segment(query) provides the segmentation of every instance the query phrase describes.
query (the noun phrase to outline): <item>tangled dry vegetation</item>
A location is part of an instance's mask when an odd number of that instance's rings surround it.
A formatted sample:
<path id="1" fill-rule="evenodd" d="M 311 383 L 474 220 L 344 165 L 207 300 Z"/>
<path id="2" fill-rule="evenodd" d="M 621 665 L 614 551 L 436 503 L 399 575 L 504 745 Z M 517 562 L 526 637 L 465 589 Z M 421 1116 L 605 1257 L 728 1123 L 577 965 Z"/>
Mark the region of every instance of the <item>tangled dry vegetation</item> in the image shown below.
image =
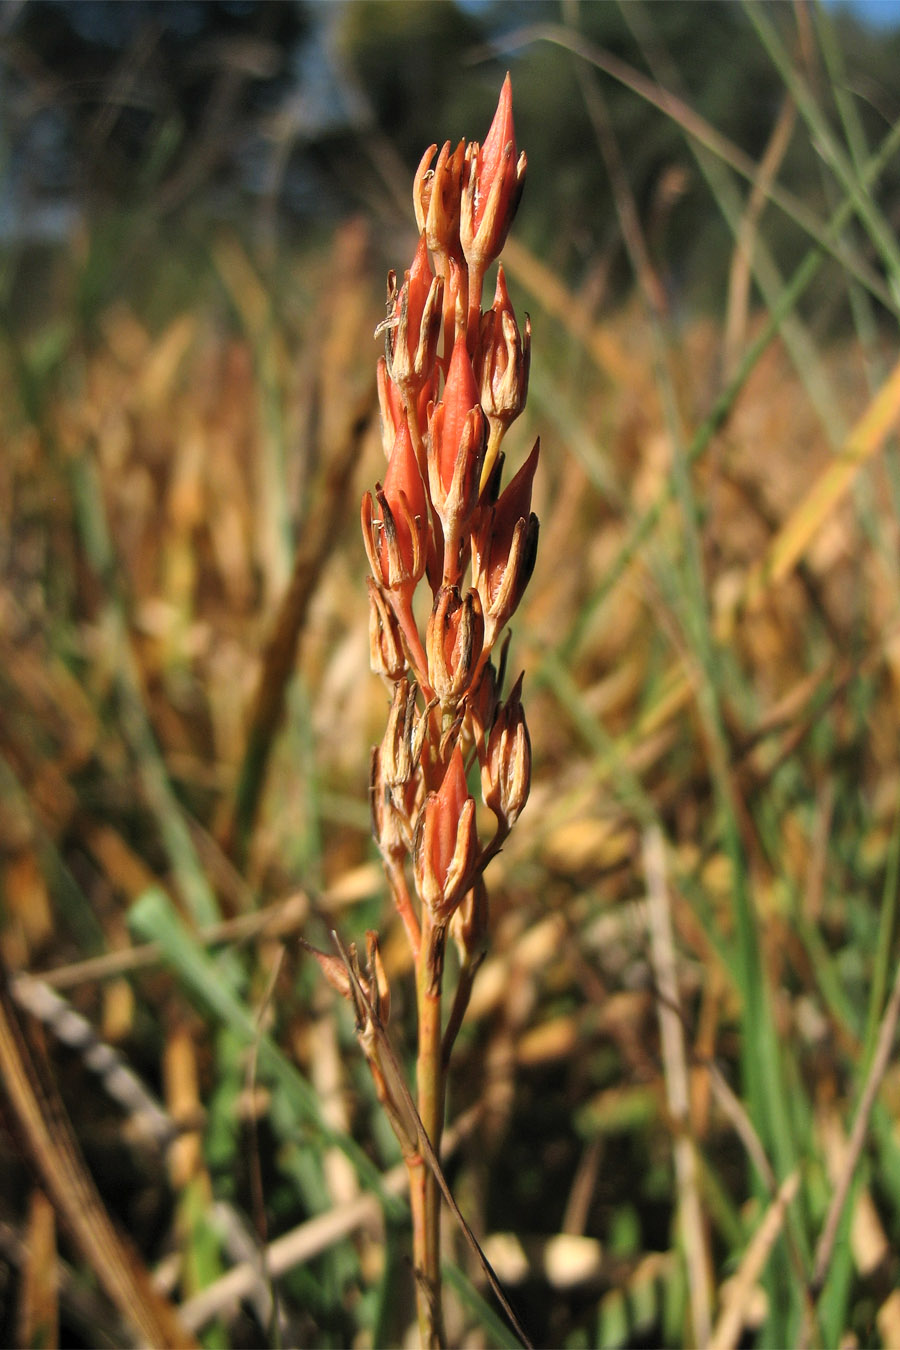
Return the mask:
<path id="1" fill-rule="evenodd" d="M 535 506 L 544 527 L 536 573 L 514 627 L 511 670 L 525 669 L 534 757 L 532 800 L 493 870 L 491 951 L 479 975 L 450 1086 L 448 1169 L 457 1197 L 538 1344 L 673 1343 L 705 1317 L 727 1345 L 788 1293 L 765 1269 L 772 1242 L 795 1290 L 802 1290 L 837 1178 L 889 986 L 897 865 L 900 602 L 894 449 L 884 443 L 900 404 L 896 371 L 873 401 L 856 345 L 815 351 L 802 380 L 781 339 L 771 341 L 692 465 L 678 459 L 725 385 L 722 332 L 699 319 L 672 334 L 677 453 L 647 326 L 637 306 L 598 327 L 521 246 L 509 248 L 509 281 L 542 337 L 525 427 L 509 440 L 524 455 L 539 430 L 545 447 Z M 153 330 L 122 303 L 54 360 L 33 337 L 4 359 L 0 472 L 0 765 L 3 913 L 0 946 L 15 996 L 4 1015 L 23 1029 L 22 1056 L 47 1061 L 84 1161 L 50 1131 L 43 1159 L 11 1121 L 0 1206 L 6 1337 L 34 1343 L 54 1311 L 53 1275 L 60 1261 L 59 1315 L 71 1343 L 120 1343 L 121 1324 L 75 1220 L 57 1237 L 43 1194 L 86 1165 L 103 1202 L 193 1333 L 218 1326 L 216 1343 L 266 1343 L 272 1317 L 281 1317 L 285 1344 L 396 1341 L 412 1316 L 389 1291 L 402 1228 L 362 1205 L 356 1222 L 255 1268 L 254 1241 L 276 1241 L 316 1214 L 345 1213 L 370 1183 L 348 1137 L 386 1174 L 397 1159 L 352 1048 L 352 1030 L 293 939 L 355 938 L 380 925 L 391 986 L 403 991 L 409 953 L 386 921 L 365 796 L 369 750 L 385 724 L 384 692 L 370 674 L 357 501 L 383 464 L 371 375 L 380 265 L 366 227 L 356 222 L 273 284 L 233 238 L 215 245 L 216 299 Z M 837 1328 L 864 1343 L 900 1344 L 898 1069 L 884 1073 L 851 1190 Z M 769 1121 L 752 1097 L 754 1043 L 734 860 L 755 916 L 763 997 L 777 1041 L 783 1116 Z M 90 1065 L 96 1044 L 115 1049 L 135 1078 L 123 1091 Z M 447 1332 L 461 1341 L 481 1314 L 462 1291 Z M 321 1106 L 292 1097 L 283 1063 L 299 1067 Z M 758 1272 L 742 1264 L 767 1214 L 770 1225 Z M 391 1030 L 401 1051 L 411 1010 L 401 991 Z M 801 1217 L 784 1229 L 784 1201 L 799 1188 Z M 751 317 L 737 339 L 745 352 L 765 322 Z M 477 1278 L 457 1234 L 447 1254 Z M 241 1307 L 222 1277 L 242 1268 Z M 214 1006 L 218 980 L 235 1001 Z"/>

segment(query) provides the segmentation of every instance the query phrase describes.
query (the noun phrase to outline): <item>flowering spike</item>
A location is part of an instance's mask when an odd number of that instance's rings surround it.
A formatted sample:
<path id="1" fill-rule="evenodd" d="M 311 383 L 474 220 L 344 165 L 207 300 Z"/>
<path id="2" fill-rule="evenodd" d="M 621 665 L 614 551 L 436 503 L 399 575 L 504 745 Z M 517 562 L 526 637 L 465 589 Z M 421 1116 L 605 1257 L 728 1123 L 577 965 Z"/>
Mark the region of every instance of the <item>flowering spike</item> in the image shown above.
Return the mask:
<path id="1" fill-rule="evenodd" d="M 325 959 L 323 969 L 357 1009 L 357 1035 L 410 1171 L 421 1343 L 444 1344 L 440 1307 L 439 1191 L 422 1155 L 421 1130 L 439 1148 L 448 1057 L 465 1011 L 487 930 L 488 902 L 483 873 L 525 804 L 530 784 L 531 752 L 519 681 L 505 702 L 500 702 L 509 636 L 503 629 L 518 604 L 534 565 L 538 526 L 530 501 L 539 445 L 503 492 L 504 436 L 526 401 L 529 369 L 531 322 L 518 326 L 501 266 L 491 309 L 481 314 L 486 269 L 500 252 L 521 195 L 527 159 L 517 151 L 509 75 L 484 143 L 430 145 L 418 165 L 412 194 L 420 236 L 413 261 L 401 281 L 389 272 L 386 317 L 376 330 L 386 341 L 376 378 L 386 461 L 384 480 L 362 498 L 361 523 L 369 566 L 371 667 L 388 682 L 392 695 L 385 733 L 371 757 L 370 796 L 373 832 L 415 967 L 418 1034 L 416 1115 L 397 1088 L 396 1069 L 382 1053 L 390 993 L 374 934 L 366 934 L 367 967 L 364 981 L 354 947 L 341 964 Z M 497 820 L 493 838 L 484 850 L 479 844 L 475 801 L 467 789 L 466 764 L 478 763 L 483 800 Z M 442 1004 L 447 936 L 453 936 L 460 950 L 455 997 L 448 1017 Z"/>

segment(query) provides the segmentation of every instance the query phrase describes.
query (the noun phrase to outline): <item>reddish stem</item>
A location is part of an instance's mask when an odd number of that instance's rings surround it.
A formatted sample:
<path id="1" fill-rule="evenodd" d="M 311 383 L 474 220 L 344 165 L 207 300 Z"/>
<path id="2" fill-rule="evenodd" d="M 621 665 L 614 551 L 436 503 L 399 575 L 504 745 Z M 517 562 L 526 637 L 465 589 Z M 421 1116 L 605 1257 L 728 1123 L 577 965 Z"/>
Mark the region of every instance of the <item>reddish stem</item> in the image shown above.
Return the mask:
<path id="1" fill-rule="evenodd" d="M 434 947 L 434 927 L 430 915 L 426 910 L 423 914 L 421 955 L 417 967 L 418 1032 L 419 1042 L 417 1064 L 417 1105 L 420 1118 L 435 1154 L 439 1156 L 444 1113 L 444 1074 L 441 1035 L 441 972 L 443 953 Z M 441 1193 L 435 1177 L 423 1159 L 420 1169 L 410 1168 L 414 1226 L 413 1235 L 420 1331 L 423 1345 L 431 1347 L 444 1345 L 441 1304 L 440 1237 Z"/>
<path id="2" fill-rule="evenodd" d="M 419 922 L 412 903 L 402 865 L 389 862 L 385 866 L 395 906 L 403 922 L 410 944 L 416 966 L 418 966 L 421 943 L 421 934 Z"/>

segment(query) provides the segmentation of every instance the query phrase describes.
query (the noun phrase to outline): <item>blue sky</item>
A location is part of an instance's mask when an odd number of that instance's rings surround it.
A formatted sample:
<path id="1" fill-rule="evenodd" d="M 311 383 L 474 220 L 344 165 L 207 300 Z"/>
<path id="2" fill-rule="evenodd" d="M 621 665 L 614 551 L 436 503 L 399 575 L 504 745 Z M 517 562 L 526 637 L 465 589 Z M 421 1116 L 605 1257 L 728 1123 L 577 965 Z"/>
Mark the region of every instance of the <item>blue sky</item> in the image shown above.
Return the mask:
<path id="1" fill-rule="evenodd" d="M 900 0 L 825 0 L 831 7 L 845 7 L 854 10 L 860 18 L 873 28 L 894 28 L 900 26 Z"/>

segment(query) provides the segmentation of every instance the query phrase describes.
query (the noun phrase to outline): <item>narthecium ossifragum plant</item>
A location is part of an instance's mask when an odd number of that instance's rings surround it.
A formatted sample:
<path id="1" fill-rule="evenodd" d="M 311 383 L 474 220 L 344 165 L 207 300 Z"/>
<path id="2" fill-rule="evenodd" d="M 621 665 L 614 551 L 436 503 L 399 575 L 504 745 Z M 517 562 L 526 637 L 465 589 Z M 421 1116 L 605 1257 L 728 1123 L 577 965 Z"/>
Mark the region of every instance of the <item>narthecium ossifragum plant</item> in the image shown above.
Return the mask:
<path id="1" fill-rule="evenodd" d="M 484 872 L 524 807 L 530 788 L 531 749 L 521 698 L 521 675 L 504 699 L 501 690 L 505 649 L 499 642 L 533 572 L 539 531 L 530 502 L 540 443 L 502 490 L 504 436 L 525 405 L 530 355 L 530 321 L 520 331 L 500 265 L 493 304 L 481 312 L 484 275 L 502 249 L 525 183 L 526 156 L 516 149 L 508 75 L 486 141 L 426 150 L 414 179 L 414 204 L 421 238 L 402 286 L 389 274 L 388 315 L 378 329 L 386 344 L 377 372 L 386 467 L 383 482 L 363 496 L 361 518 L 369 568 L 371 665 L 392 692 L 387 731 L 372 755 L 370 787 L 374 833 L 395 905 L 412 949 L 417 981 L 418 1042 L 416 1106 L 434 1151 L 440 1148 L 448 1060 L 469 996 L 486 935 L 488 904 Z M 439 1243 L 440 1191 L 420 1146 L 420 1133 L 379 1044 L 390 996 L 374 933 L 368 933 L 365 972 L 351 949 L 347 964 L 319 955 L 325 974 L 355 1005 L 359 1037 L 409 1169 L 420 1331 L 428 1346 L 442 1342 Z M 444 955 L 448 936 L 458 947 L 461 968 L 445 1027 L 442 1018 Z M 495 818 L 491 837 L 480 839 L 468 778 L 477 763 L 482 797 Z M 429 610 L 424 634 L 415 615 Z M 416 599 L 427 588 L 427 605 Z"/>

